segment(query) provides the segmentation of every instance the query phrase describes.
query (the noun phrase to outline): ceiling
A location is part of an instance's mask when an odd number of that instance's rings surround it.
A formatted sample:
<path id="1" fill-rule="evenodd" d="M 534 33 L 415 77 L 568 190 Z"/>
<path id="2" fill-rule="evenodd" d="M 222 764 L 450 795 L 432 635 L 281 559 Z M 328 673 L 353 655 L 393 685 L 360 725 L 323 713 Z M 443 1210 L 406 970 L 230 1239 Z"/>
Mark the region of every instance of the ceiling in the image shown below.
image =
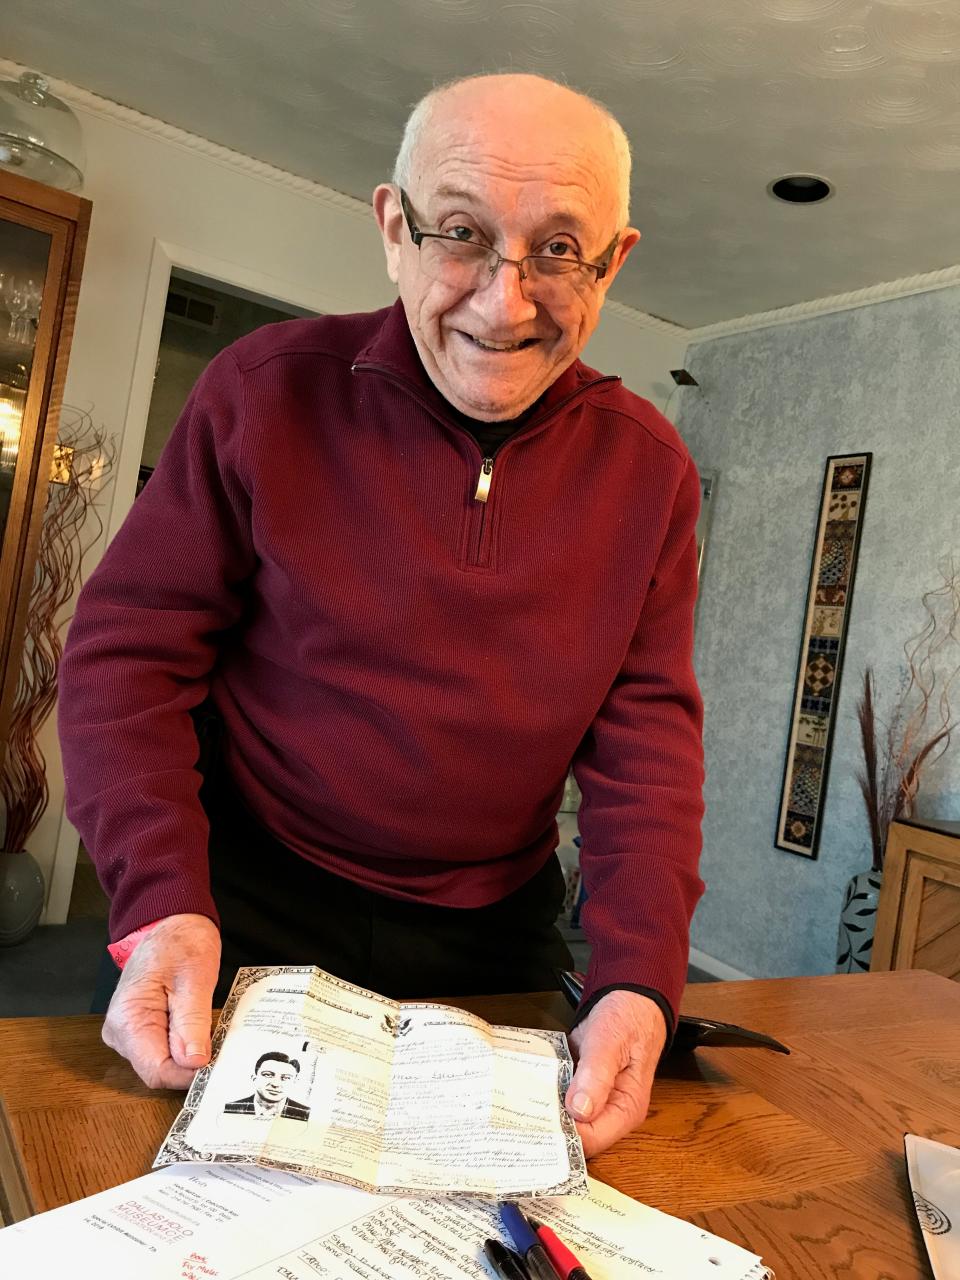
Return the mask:
<path id="1" fill-rule="evenodd" d="M 960 0 L 551 0 L 547 3 L 480 0 L 162 0 L 5 0 L 0 55 L 366 201 L 374 185 L 388 175 L 408 109 L 434 82 L 479 70 L 516 69 L 562 78 L 604 100 L 625 125 L 634 149 L 633 220 L 645 236 L 611 293 L 624 303 L 689 328 L 960 264 Z M 820 206 L 786 206 L 766 195 L 768 182 L 786 173 L 820 174 L 836 186 L 835 194 Z"/>

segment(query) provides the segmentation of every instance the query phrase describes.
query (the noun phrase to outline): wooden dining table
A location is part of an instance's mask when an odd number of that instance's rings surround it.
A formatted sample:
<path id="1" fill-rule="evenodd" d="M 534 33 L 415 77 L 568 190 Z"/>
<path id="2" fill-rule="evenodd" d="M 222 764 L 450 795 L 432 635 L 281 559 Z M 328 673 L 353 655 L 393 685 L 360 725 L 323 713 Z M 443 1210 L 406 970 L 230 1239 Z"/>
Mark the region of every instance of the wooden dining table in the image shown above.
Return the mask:
<path id="1" fill-rule="evenodd" d="M 903 1136 L 907 1131 L 950 1145 L 960 1145 L 960 984 L 922 971 L 694 984 L 684 994 L 683 1011 L 765 1032 L 789 1046 L 789 1056 L 763 1048 L 705 1047 L 664 1059 L 655 1082 L 650 1112 L 642 1128 L 590 1163 L 590 1174 L 640 1201 L 692 1221 L 759 1254 L 781 1280 L 913 1280 L 931 1275 L 904 1165 Z M 145 1173 L 182 1101 L 182 1094 L 148 1091 L 125 1062 L 101 1044 L 99 1017 L 37 1017 L 0 1021 L 0 1213 L 9 1222 L 89 1195 Z M 567 1029 L 571 1011 L 558 992 L 447 1000 L 496 1023 Z"/>

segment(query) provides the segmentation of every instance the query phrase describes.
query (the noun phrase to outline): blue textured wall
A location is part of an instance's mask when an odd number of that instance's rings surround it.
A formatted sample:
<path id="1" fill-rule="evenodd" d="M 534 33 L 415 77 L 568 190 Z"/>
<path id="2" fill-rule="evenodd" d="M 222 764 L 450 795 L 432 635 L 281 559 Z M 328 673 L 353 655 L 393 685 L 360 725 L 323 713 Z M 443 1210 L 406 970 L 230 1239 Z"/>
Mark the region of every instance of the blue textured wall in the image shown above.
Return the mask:
<path id="1" fill-rule="evenodd" d="M 694 921 L 693 946 L 757 977 L 832 971 L 841 892 L 849 875 L 869 865 L 869 840 L 855 776 L 859 760 L 855 706 L 865 663 L 877 670 L 881 707 L 895 689 L 903 662 L 902 645 L 923 623 L 920 593 L 939 582 L 938 564 L 952 552 L 960 568 L 960 289 L 951 288 L 707 342 L 691 348 L 685 360 L 701 387 L 683 389 L 677 422 L 699 465 L 719 472 L 698 613 L 697 663 L 706 705 L 707 808 L 703 870 L 708 889 Z M 830 455 L 865 451 L 874 452 L 849 628 L 818 861 L 776 849 L 773 844 L 810 566 L 825 460 Z M 960 819 L 960 743 L 959 739 L 927 784 L 918 809 L 923 816 Z"/>

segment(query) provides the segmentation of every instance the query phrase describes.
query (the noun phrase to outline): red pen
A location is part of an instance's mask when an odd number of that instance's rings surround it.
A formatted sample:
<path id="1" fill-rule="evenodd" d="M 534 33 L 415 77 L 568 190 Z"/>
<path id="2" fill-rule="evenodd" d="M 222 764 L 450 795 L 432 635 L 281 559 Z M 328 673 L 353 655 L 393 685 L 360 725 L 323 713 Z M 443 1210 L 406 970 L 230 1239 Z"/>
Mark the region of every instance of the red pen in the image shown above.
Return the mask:
<path id="1" fill-rule="evenodd" d="M 560 1240 L 552 1229 L 527 1215 L 528 1222 L 542 1243 L 550 1261 L 562 1280 L 590 1280 L 588 1273 L 576 1257 Z"/>

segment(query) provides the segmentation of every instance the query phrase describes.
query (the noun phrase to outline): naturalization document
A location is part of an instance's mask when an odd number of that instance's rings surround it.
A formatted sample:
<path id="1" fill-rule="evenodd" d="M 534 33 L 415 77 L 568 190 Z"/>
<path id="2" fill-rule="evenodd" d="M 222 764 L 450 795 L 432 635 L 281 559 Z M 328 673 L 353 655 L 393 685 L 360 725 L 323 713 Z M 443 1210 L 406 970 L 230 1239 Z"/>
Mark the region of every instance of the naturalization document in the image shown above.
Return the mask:
<path id="1" fill-rule="evenodd" d="M 138 1280 L 470 1280 L 489 1280 L 494 1275 L 481 1250 L 486 1238 L 505 1241 L 494 1204 L 484 1200 L 390 1198 L 269 1169 L 231 1165 L 177 1165 L 0 1230 L 0 1275 L 12 1277 L 68 1277 L 72 1280 L 101 1280 L 105 1277 L 134 1277 Z M 759 1280 L 768 1274 L 757 1256 L 693 1225 L 643 1205 L 589 1179 L 589 1198 L 545 1199 L 523 1205 L 573 1249 L 593 1280 Z"/>
<path id="2" fill-rule="evenodd" d="M 469 1013 L 431 1002 L 400 1004 L 310 967 L 240 968 L 214 1035 L 212 1062 L 197 1075 L 153 1166 L 189 1161 L 252 1163 L 383 1193 L 423 1196 L 464 1195 L 494 1199 L 586 1194 L 586 1165 L 576 1125 L 562 1104 L 574 1067 L 563 1033 L 491 1025 Z"/>

